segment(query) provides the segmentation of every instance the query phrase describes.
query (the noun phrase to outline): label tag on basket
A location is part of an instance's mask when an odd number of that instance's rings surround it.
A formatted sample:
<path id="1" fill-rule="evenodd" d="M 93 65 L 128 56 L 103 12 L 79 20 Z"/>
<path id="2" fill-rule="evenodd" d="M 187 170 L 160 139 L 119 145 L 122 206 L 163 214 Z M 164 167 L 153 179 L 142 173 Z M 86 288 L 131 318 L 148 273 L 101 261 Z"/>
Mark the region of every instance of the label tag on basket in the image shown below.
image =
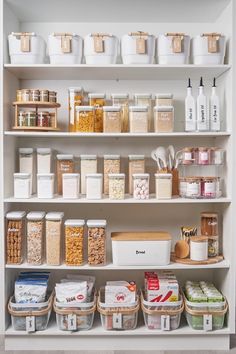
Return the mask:
<path id="1" fill-rule="evenodd" d="M 26 319 L 26 331 L 29 332 L 34 332 L 35 330 L 35 316 L 27 316 Z"/>
<path id="2" fill-rule="evenodd" d="M 207 315 L 206 313 L 203 317 L 203 329 L 206 331 L 211 331 L 212 329 L 212 315 Z"/>
<path id="3" fill-rule="evenodd" d="M 68 314 L 68 330 L 75 330 L 77 329 L 76 320 L 76 315 L 74 314 Z"/>
<path id="4" fill-rule="evenodd" d="M 136 53 L 139 54 L 145 54 L 146 52 L 146 42 L 145 38 L 139 37 L 141 38 L 137 38 L 136 41 Z"/>
<path id="5" fill-rule="evenodd" d="M 122 329 L 122 314 L 120 313 L 114 313 L 113 316 L 113 328 L 116 329 Z"/>
<path id="6" fill-rule="evenodd" d="M 103 53 L 104 51 L 104 44 L 103 37 L 101 36 L 94 36 L 94 51 L 97 53 Z"/>
<path id="7" fill-rule="evenodd" d="M 217 53 L 218 51 L 218 37 L 209 35 L 208 38 L 208 52 L 211 53 Z"/>
<path id="8" fill-rule="evenodd" d="M 165 331 L 169 331 L 170 329 L 170 316 L 168 315 L 161 315 L 161 330 Z"/>
<path id="9" fill-rule="evenodd" d="M 21 38 L 21 51 L 24 52 L 30 52 L 30 37 L 27 35 L 22 35 Z"/>
<path id="10" fill-rule="evenodd" d="M 72 40 L 71 36 L 62 36 L 61 39 L 61 48 L 63 53 L 71 53 L 71 44 Z"/>
<path id="11" fill-rule="evenodd" d="M 174 36 L 172 40 L 172 48 L 174 53 L 181 53 L 182 51 L 182 37 L 180 36 Z"/>

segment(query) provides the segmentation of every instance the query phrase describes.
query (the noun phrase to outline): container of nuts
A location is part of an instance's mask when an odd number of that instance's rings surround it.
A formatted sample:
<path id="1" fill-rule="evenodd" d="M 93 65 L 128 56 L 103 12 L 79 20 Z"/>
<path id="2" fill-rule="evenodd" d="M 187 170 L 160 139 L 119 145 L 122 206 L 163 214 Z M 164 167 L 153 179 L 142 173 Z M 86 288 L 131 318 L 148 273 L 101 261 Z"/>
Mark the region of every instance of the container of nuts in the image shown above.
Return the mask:
<path id="1" fill-rule="evenodd" d="M 39 212 L 41 211 L 37 212 L 31 212 L 27 214 L 27 261 L 29 264 L 36 265 L 41 265 L 43 261 L 43 240 L 44 224 L 44 220 L 45 212 Z"/>
<path id="2" fill-rule="evenodd" d="M 6 231 L 7 229 L 7 243 L 6 252 L 7 264 L 21 264 L 23 257 L 22 252 L 23 248 L 24 226 L 24 222 L 25 212 L 23 211 L 13 211 L 15 212 L 10 212 L 6 214 L 7 224 Z"/>
<path id="3" fill-rule="evenodd" d="M 70 219 L 65 221 L 65 259 L 66 265 L 71 266 L 81 265 L 84 261 L 84 228 L 85 222 L 84 220 L 76 219 Z"/>
<path id="4" fill-rule="evenodd" d="M 106 227 L 107 223 L 106 220 L 89 220 L 87 221 L 88 233 L 88 264 L 94 266 L 102 266 L 106 264 Z"/>

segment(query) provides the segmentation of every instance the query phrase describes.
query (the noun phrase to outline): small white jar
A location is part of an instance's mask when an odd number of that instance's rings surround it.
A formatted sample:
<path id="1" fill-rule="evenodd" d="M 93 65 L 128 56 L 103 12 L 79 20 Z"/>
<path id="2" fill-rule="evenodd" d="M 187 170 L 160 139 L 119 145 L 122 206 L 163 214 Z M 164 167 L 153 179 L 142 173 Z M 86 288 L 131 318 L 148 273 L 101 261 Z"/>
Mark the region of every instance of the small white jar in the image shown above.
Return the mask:
<path id="1" fill-rule="evenodd" d="M 93 173 L 91 174 L 87 174 L 86 177 L 86 198 L 89 199 L 102 199 L 102 195 L 103 179 L 103 175 L 99 173 Z"/>
<path id="2" fill-rule="evenodd" d="M 74 199 L 79 198 L 79 189 L 80 175 L 77 173 L 72 173 L 68 174 L 63 174 L 63 194 L 63 198 L 70 199 Z"/>
<path id="3" fill-rule="evenodd" d="M 37 190 L 38 198 L 41 199 L 52 199 L 54 196 L 54 180 L 55 176 L 53 173 L 50 173 L 46 174 L 37 174 Z"/>
<path id="4" fill-rule="evenodd" d="M 206 261 L 208 258 L 208 238 L 204 236 L 195 236 L 190 238 L 190 259 L 193 261 Z"/>
<path id="5" fill-rule="evenodd" d="M 156 198 L 159 199 L 171 199 L 172 195 L 172 174 L 166 173 L 158 173 L 160 174 L 155 174 L 155 180 L 156 194 Z"/>
<path id="6" fill-rule="evenodd" d="M 31 194 L 31 175 L 28 173 L 14 173 L 14 198 L 20 199 L 18 198 L 26 199 L 30 198 Z"/>
<path id="7" fill-rule="evenodd" d="M 129 122 L 130 132 L 133 133 L 147 133 L 148 131 L 148 106 L 130 106 L 129 109 Z"/>
<path id="8" fill-rule="evenodd" d="M 133 174 L 133 195 L 134 199 L 139 200 L 144 200 L 149 199 L 149 178 L 151 176 L 147 173 L 143 173 L 145 174 Z"/>

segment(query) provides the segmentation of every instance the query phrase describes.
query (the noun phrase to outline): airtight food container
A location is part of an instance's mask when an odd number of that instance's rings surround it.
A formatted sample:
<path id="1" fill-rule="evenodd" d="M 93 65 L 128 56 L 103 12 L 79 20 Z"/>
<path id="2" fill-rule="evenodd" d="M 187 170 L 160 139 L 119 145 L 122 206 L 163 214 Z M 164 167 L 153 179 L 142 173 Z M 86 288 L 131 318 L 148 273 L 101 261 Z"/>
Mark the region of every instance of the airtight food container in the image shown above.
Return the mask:
<path id="1" fill-rule="evenodd" d="M 189 60 L 190 50 L 190 36 L 186 35 L 183 33 L 167 33 L 165 34 L 159 34 L 157 41 L 157 51 L 158 63 L 166 65 L 169 64 L 171 65 L 176 64 L 188 64 Z"/>
<path id="2" fill-rule="evenodd" d="M 218 33 L 204 33 L 197 36 L 192 39 L 192 49 L 193 63 L 197 65 L 206 64 L 210 64 L 215 65 L 224 63 L 225 52 L 226 48 L 226 37 Z"/>
<path id="3" fill-rule="evenodd" d="M 45 42 L 42 37 L 33 32 L 32 33 L 28 32 L 12 32 L 8 37 L 9 48 L 9 52 L 11 64 L 43 64 L 45 60 L 46 50 L 46 46 Z"/>
<path id="4" fill-rule="evenodd" d="M 123 36 L 121 42 L 121 48 L 123 64 L 151 64 L 154 62 L 155 48 L 155 37 L 145 32 L 137 31 L 139 32 L 132 32 Z"/>
<path id="5" fill-rule="evenodd" d="M 84 52 L 86 64 L 105 65 L 112 64 L 116 64 L 118 49 L 118 42 L 119 44 L 118 38 L 111 34 L 105 33 L 90 33 L 85 37 L 84 42 Z"/>
<path id="6" fill-rule="evenodd" d="M 122 265 L 126 266 L 130 265 L 137 266 L 141 265 L 145 266 L 154 265 L 158 266 L 161 265 L 167 265 L 170 263 L 171 241 L 171 236 L 169 233 L 160 231 L 162 232 L 115 232 L 111 234 L 112 248 L 113 264 L 118 266 Z"/>
<path id="7" fill-rule="evenodd" d="M 80 64 L 82 59 L 82 49 L 83 41 L 81 37 L 74 33 L 51 33 L 48 38 L 48 51 L 50 59 L 50 64 Z"/>

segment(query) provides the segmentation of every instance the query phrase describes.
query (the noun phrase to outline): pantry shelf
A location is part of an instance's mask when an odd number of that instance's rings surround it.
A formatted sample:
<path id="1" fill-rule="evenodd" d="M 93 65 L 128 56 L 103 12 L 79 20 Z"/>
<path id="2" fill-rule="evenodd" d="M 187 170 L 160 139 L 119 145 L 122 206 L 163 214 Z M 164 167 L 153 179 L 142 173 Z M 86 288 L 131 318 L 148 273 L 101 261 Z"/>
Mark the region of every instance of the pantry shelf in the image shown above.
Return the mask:
<path id="1" fill-rule="evenodd" d="M 5 64 L 4 68 L 14 75 L 19 79 L 42 80 L 73 80 L 77 79 L 82 80 L 159 80 L 185 80 L 190 76 L 193 80 L 198 78 L 203 75 L 206 80 L 211 80 L 213 76 L 217 78 L 219 77 L 231 69 L 231 65 L 195 65 L 191 64 L 185 65 L 160 65 L 156 64 L 148 65 L 126 65 L 122 64 L 106 65 L 89 65 L 85 64 L 65 65 L 40 64 L 30 65 L 21 65 Z"/>

